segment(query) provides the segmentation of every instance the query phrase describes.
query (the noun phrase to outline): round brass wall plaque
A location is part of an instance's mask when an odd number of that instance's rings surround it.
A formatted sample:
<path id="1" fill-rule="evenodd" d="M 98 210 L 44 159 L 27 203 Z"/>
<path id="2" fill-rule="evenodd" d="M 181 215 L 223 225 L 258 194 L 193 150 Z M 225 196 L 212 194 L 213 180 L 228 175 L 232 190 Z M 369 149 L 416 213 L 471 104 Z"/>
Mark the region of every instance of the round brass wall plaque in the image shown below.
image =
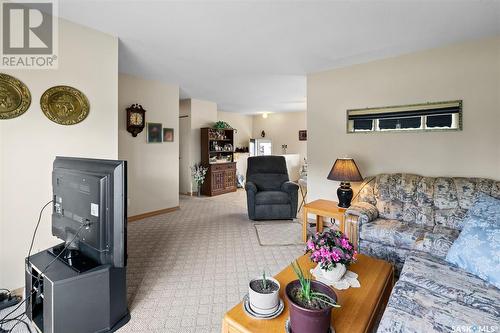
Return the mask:
<path id="1" fill-rule="evenodd" d="M 26 85 L 19 80 L 9 75 L 0 73 L 0 119 L 10 119 L 18 117 L 27 111 L 31 103 L 31 95 L 29 90 Z"/>
<path id="2" fill-rule="evenodd" d="M 84 94 L 75 88 L 67 86 L 55 86 L 45 91 L 40 100 L 41 108 L 44 114 L 52 121 L 63 125 L 74 125 L 84 120 L 89 115 L 89 104 L 88 100 Z"/>

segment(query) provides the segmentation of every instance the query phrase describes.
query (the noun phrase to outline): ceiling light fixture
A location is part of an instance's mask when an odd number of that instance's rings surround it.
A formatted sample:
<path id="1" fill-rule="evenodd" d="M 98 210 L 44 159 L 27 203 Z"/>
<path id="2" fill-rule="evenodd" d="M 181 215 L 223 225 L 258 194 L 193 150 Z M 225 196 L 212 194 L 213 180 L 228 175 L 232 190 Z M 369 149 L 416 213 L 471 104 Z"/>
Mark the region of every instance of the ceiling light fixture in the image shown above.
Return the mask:
<path id="1" fill-rule="evenodd" d="M 263 118 L 266 119 L 268 118 L 268 113 L 264 112 L 262 115 Z"/>

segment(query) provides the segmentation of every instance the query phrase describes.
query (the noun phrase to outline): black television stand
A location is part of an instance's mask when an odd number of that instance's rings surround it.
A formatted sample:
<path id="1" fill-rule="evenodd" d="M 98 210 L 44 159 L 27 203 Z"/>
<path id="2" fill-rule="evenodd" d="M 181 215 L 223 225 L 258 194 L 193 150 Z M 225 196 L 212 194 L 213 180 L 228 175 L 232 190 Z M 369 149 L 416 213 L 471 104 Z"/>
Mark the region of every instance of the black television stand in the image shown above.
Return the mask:
<path id="1" fill-rule="evenodd" d="M 83 273 L 87 271 L 95 268 L 99 266 L 99 263 L 92 259 L 86 256 L 81 252 L 77 250 L 71 249 L 67 249 L 64 242 L 47 250 L 50 254 L 62 261 L 67 265 L 79 273 Z M 65 252 L 61 254 L 62 250 Z"/>
<path id="2" fill-rule="evenodd" d="M 25 276 L 26 282 L 26 294 L 29 298 L 26 302 L 26 313 L 40 333 L 68 333 L 113 332 L 128 322 L 130 315 L 127 308 L 126 289 L 126 267 L 114 267 L 110 264 L 99 265 L 81 272 L 66 263 L 65 259 L 55 260 L 44 273 L 45 267 L 54 260 L 54 253 L 61 249 L 57 246 L 33 255 L 27 260 Z M 43 276 L 39 275 L 44 272 Z"/>

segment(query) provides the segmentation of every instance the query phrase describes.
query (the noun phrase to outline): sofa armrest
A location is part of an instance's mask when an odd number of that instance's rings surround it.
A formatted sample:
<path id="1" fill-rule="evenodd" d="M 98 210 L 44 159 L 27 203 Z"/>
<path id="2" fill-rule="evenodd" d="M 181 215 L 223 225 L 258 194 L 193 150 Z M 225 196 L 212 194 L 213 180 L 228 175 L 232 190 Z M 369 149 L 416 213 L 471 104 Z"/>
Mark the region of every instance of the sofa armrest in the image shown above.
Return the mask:
<path id="1" fill-rule="evenodd" d="M 246 182 L 245 187 L 245 188 L 247 195 L 247 205 L 248 215 L 250 219 L 254 220 L 255 218 L 255 197 L 258 190 L 255 184 L 251 182 Z"/>
<path id="2" fill-rule="evenodd" d="M 297 184 L 293 182 L 287 181 L 288 182 L 284 182 L 281 186 L 281 191 L 286 192 L 290 194 L 297 193 L 299 188 L 298 184 Z"/>
<path id="3" fill-rule="evenodd" d="M 281 191 L 286 192 L 288 195 L 290 199 L 291 211 L 291 215 L 294 219 L 295 218 L 297 214 L 298 204 L 298 195 L 299 185 L 293 182 L 287 181 L 288 182 L 284 182 L 281 186 Z"/>
<path id="4" fill-rule="evenodd" d="M 250 182 L 246 182 L 245 186 L 245 190 L 248 192 L 252 192 L 256 193 L 258 191 L 256 185 L 254 183 Z"/>
<path id="5" fill-rule="evenodd" d="M 370 222 L 374 220 L 378 217 L 378 209 L 373 205 L 369 203 L 365 202 L 357 202 L 348 208 L 345 213 L 345 232 L 353 244 L 356 250 L 359 252 L 359 236 L 362 225 Z"/>
<path id="6" fill-rule="evenodd" d="M 365 202 L 357 202 L 350 206 L 345 212 L 346 216 L 349 215 L 353 215 L 359 217 L 360 224 L 368 223 L 376 219 L 379 215 L 378 210 L 375 206 L 369 203 Z"/>

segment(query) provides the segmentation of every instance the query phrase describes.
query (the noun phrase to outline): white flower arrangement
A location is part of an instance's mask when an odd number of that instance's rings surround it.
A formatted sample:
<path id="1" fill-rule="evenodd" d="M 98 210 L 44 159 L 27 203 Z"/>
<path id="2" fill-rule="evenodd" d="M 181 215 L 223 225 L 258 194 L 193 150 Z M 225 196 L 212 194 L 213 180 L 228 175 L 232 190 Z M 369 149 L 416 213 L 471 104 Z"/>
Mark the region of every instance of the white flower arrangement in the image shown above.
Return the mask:
<path id="1" fill-rule="evenodd" d="M 204 167 L 200 164 L 195 164 L 195 165 L 191 167 L 191 172 L 193 179 L 198 185 L 199 186 L 203 184 L 205 179 L 206 174 L 208 170 L 208 168 Z"/>

